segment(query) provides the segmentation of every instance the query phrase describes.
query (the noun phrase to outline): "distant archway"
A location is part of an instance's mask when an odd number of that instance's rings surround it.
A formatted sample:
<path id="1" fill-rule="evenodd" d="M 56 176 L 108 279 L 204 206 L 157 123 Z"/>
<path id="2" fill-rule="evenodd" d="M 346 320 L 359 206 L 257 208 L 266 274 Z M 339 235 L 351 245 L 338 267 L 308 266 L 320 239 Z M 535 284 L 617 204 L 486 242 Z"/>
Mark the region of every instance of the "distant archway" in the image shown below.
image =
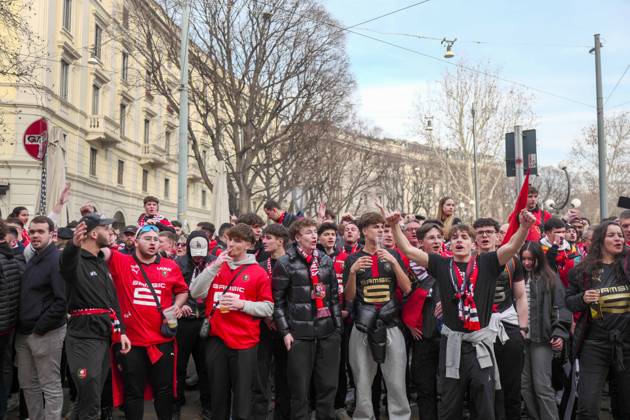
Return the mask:
<path id="1" fill-rule="evenodd" d="M 124 214 L 120 211 L 117 211 L 113 217 L 114 221 L 111 226 L 115 229 L 123 229 L 126 225 L 125 218 Z"/>

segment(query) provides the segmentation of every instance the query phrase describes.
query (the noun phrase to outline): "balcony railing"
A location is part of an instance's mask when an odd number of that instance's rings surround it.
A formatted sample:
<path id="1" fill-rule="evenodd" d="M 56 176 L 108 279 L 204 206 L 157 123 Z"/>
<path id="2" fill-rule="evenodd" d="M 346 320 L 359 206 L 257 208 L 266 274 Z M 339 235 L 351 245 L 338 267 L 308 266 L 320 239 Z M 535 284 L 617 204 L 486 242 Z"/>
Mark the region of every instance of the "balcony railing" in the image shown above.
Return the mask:
<path id="1" fill-rule="evenodd" d="M 88 117 L 88 123 L 86 140 L 91 143 L 97 143 L 102 146 L 113 145 L 120 143 L 121 139 L 119 129 L 110 119 L 106 118 L 102 115 L 92 115 Z"/>

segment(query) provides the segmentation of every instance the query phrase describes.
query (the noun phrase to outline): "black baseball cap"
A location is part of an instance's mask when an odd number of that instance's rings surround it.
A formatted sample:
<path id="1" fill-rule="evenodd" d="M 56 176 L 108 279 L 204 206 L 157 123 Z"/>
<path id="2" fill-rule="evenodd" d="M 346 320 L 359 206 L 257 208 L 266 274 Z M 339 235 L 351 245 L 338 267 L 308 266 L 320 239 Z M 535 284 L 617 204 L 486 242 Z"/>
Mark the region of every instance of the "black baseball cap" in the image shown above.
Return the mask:
<path id="1" fill-rule="evenodd" d="M 129 233 L 135 235 L 137 231 L 137 227 L 133 225 L 129 225 L 124 228 L 123 233 Z"/>
<path id="2" fill-rule="evenodd" d="M 60 239 L 65 240 L 69 240 L 73 238 L 73 232 L 72 228 L 67 227 L 63 227 L 58 229 L 57 236 Z"/>
<path id="3" fill-rule="evenodd" d="M 114 221 L 114 219 L 104 217 L 100 214 L 94 212 L 85 215 L 80 219 L 79 223 L 85 223 L 87 228 L 88 232 L 98 226 L 106 226 L 111 225 Z"/>

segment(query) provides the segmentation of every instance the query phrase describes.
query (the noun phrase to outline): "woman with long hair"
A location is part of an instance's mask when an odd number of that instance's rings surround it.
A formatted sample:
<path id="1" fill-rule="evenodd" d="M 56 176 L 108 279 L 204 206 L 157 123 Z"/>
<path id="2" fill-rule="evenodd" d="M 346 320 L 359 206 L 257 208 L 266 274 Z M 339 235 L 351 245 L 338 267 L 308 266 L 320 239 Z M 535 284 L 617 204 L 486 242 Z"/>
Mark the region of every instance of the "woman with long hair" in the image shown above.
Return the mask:
<path id="1" fill-rule="evenodd" d="M 525 271 L 525 281 L 529 305 L 529 315 L 528 329 L 526 333 L 525 358 L 522 376 L 522 394 L 529 416 L 533 419 L 555 419 L 559 418 L 552 381 L 552 363 L 554 352 L 561 352 L 569 336 L 569 331 L 572 319 L 571 313 L 566 309 L 564 303 L 565 297 L 564 288 L 557 274 L 550 268 L 541 245 L 536 242 L 527 242 L 520 251 L 520 258 Z"/>
<path id="2" fill-rule="evenodd" d="M 448 240 L 450 239 L 450 231 L 453 225 L 461 224 L 461 220 L 454 215 L 455 209 L 455 201 L 452 197 L 447 196 L 440 198 L 438 205 L 437 219 L 443 224 L 443 230 L 445 239 Z"/>
<path id="3" fill-rule="evenodd" d="M 594 229 L 589 253 L 580 264 L 569 273 L 569 286 L 567 290 L 566 301 L 567 306 L 571 311 L 581 313 L 575 332 L 574 355 L 579 359 L 580 373 L 578 388 L 578 398 L 577 419 L 598 419 L 602 388 L 609 375 L 611 382 L 616 384 L 617 418 L 630 418 L 630 342 L 630 279 L 628 275 L 629 258 L 624 246 L 624 238 L 621 227 L 614 221 L 604 221 Z"/>

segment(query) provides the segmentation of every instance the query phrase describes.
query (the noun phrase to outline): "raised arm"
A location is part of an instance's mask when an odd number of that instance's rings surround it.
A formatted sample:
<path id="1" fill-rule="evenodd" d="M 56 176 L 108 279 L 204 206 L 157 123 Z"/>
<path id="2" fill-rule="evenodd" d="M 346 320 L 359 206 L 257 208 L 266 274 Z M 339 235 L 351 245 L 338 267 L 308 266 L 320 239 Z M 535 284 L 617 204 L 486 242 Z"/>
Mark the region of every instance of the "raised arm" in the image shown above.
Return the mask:
<path id="1" fill-rule="evenodd" d="M 391 227 L 395 242 L 398 248 L 410 259 L 414 261 L 425 268 L 429 265 L 429 257 L 427 253 L 420 249 L 412 246 L 400 228 L 400 224 L 401 216 L 399 212 L 394 212 L 386 214 L 384 209 L 381 205 L 377 203 L 377 206 L 390 227 Z"/>
<path id="2" fill-rule="evenodd" d="M 530 228 L 536 221 L 536 217 L 525 209 L 523 209 L 519 215 L 519 228 L 509 241 L 497 250 L 497 257 L 500 265 L 504 265 L 515 255 L 516 255 L 524 243 Z"/>

